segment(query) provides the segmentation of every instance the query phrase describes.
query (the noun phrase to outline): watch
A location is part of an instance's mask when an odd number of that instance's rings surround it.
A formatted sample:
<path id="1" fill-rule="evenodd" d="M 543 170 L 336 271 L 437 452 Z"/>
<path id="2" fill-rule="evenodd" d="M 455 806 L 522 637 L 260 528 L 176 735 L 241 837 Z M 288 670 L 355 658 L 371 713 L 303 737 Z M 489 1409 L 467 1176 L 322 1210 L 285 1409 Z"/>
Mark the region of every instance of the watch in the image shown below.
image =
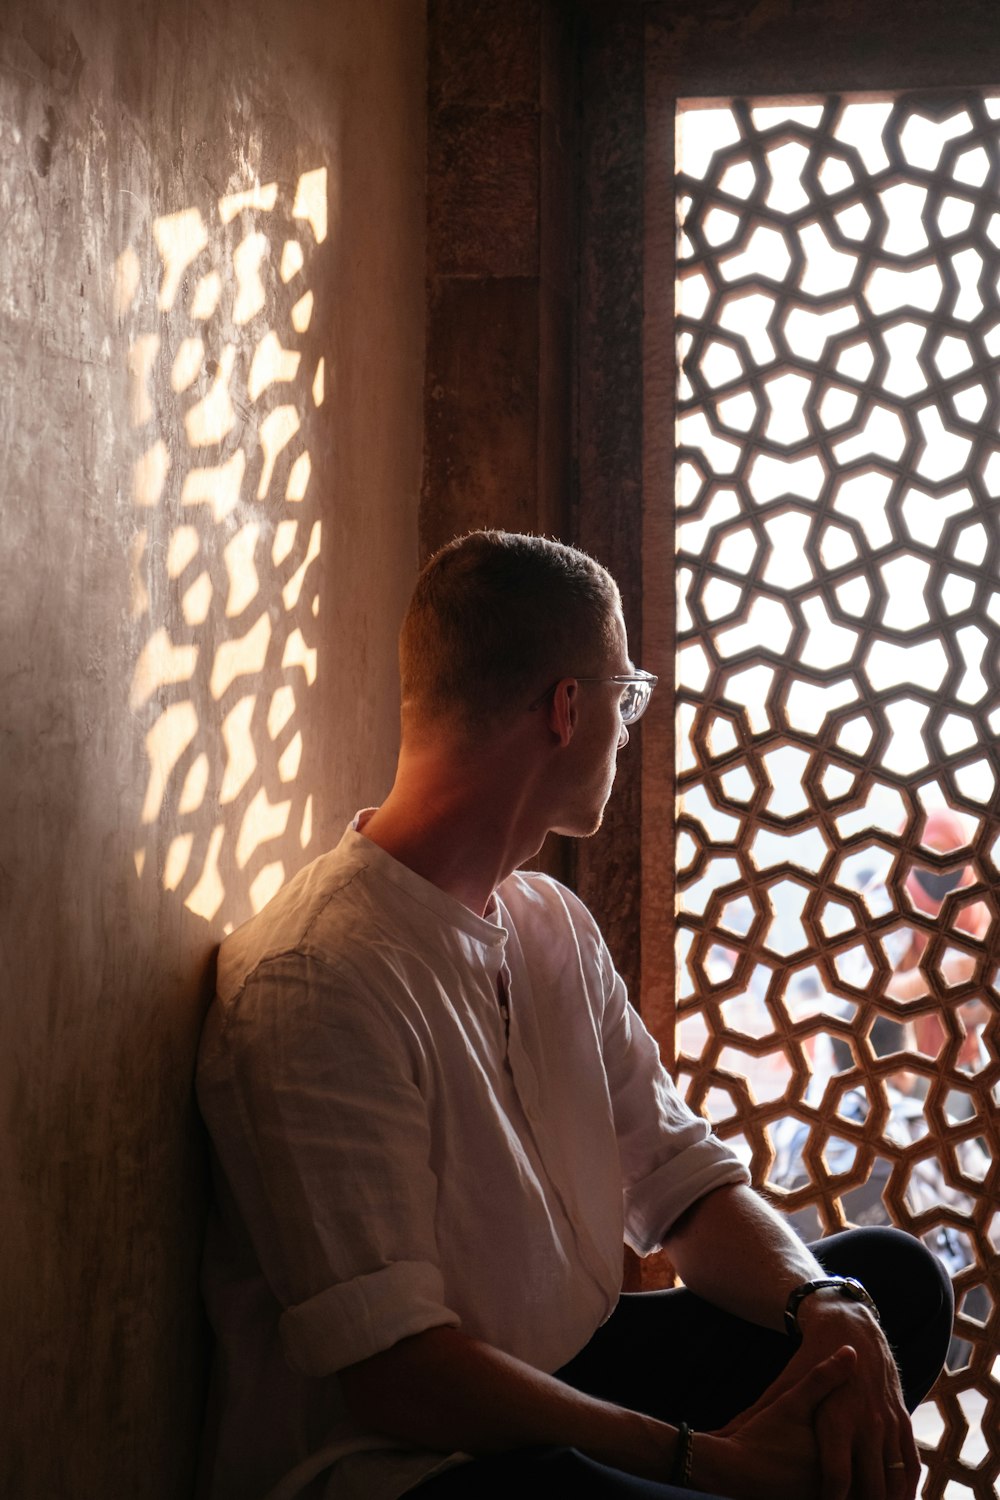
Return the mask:
<path id="1" fill-rule="evenodd" d="M 869 1309 L 876 1321 L 880 1322 L 877 1306 L 865 1287 L 857 1279 L 849 1277 L 834 1276 L 806 1282 L 793 1289 L 788 1298 L 784 1312 L 785 1328 L 790 1337 L 799 1338 L 801 1333 L 797 1315 L 799 1306 L 804 1299 L 820 1290 L 831 1289 L 847 1299 L 861 1303 Z"/>

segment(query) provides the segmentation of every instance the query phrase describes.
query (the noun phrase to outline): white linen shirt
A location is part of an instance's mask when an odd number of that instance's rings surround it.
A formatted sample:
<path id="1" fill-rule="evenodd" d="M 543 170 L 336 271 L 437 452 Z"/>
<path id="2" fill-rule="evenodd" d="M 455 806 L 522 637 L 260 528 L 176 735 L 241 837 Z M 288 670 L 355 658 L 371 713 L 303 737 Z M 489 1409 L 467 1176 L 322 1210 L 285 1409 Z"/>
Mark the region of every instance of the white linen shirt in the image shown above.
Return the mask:
<path id="1" fill-rule="evenodd" d="M 612 1311 L 620 1293 L 623 1236 L 640 1254 L 652 1251 L 687 1206 L 718 1185 L 747 1181 L 746 1170 L 681 1101 L 619 979 L 594 921 L 573 894 L 547 876 L 517 872 L 500 885 L 485 919 L 395 861 L 351 826 L 337 849 L 306 868 L 257 916 L 225 940 L 199 1060 L 198 1096 L 217 1156 L 219 1210 L 210 1229 L 203 1283 L 218 1343 L 209 1495 L 215 1500 L 322 1494 L 333 1500 L 392 1500 L 446 1459 L 352 1427 L 344 1412 L 335 1372 L 428 1328 L 449 1324 L 549 1373 L 571 1359 Z"/>

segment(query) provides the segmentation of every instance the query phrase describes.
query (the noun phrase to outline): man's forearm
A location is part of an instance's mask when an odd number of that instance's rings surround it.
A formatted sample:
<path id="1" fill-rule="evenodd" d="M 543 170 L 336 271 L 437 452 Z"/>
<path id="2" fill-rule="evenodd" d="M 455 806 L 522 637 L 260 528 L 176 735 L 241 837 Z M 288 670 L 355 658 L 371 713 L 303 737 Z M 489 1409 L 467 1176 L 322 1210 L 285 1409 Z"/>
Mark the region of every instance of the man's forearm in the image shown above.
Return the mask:
<path id="1" fill-rule="evenodd" d="M 340 1373 L 352 1417 L 366 1427 L 443 1453 L 458 1451 L 481 1457 L 521 1447 L 571 1446 L 616 1469 L 661 1482 L 669 1478 L 677 1452 L 678 1432 L 670 1425 L 579 1393 L 567 1385 L 451 1328 L 438 1328 L 419 1334 Z M 813 1368 L 787 1392 L 762 1400 L 732 1436 L 700 1435 L 693 1451 L 692 1486 L 744 1500 L 801 1500 L 802 1495 L 818 1493 L 817 1449 L 813 1431 L 817 1410 L 844 1384 L 852 1368 L 844 1351 Z"/>
<path id="2" fill-rule="evenodd" d="M 564 1383 L 452 1328 L 429 1329 L 341 1372 L 340 1379 L 351 1416 L 366 1427 L 441 1452 L 459 1451 L 479 1456 L 517 1448 L 554 1445 L 574 1447 L 607 1464 L 644 1477 L 666 1479 L 673 1459 L 677 1431 L 667 1424 L 584 1395 Z"/>
<path id="3" fill-rule="evenodd" d="M 780 1330 L 789 1293 L 797 1286 L 825 1274 L 817 1261 L 778 1214 L 752 1189 L 738 1185 L 718 1188 L 694 1204 L 674 1227 L 664 1243 L 667 1253 L 686 1286 L 705 1300 L 749 1321 Z"/>

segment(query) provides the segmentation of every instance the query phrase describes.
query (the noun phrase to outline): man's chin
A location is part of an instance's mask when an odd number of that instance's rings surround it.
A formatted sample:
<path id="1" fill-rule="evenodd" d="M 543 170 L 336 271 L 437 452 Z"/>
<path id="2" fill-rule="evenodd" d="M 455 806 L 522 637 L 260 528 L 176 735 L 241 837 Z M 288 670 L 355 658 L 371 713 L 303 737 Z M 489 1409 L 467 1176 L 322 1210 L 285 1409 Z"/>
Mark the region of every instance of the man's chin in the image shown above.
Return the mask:
<path id="1" fill-rule="evenodd" d="M 591 837 L 598 832 L 603 822 L 604 808 L 602 807 L 595 817 L 587 821 L 582 820 L 553 827 L 550 832 L 564 837 L 581 838 Z"/>

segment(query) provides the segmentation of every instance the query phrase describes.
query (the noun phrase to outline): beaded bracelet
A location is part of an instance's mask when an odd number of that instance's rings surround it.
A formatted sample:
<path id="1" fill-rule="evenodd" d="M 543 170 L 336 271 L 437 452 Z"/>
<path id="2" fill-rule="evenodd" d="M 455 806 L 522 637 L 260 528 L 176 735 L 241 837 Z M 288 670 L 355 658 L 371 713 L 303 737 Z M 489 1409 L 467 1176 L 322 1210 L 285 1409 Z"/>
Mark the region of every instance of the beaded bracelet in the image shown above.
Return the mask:
<path id="1" fill-rule="evenodd" d="M 685 1488 L 690 1486 L 693 1455 L 693 1432 L 688 1423 L 682 1421 L 679 1425 L 675 1451 L 668 1482 Z"/>

